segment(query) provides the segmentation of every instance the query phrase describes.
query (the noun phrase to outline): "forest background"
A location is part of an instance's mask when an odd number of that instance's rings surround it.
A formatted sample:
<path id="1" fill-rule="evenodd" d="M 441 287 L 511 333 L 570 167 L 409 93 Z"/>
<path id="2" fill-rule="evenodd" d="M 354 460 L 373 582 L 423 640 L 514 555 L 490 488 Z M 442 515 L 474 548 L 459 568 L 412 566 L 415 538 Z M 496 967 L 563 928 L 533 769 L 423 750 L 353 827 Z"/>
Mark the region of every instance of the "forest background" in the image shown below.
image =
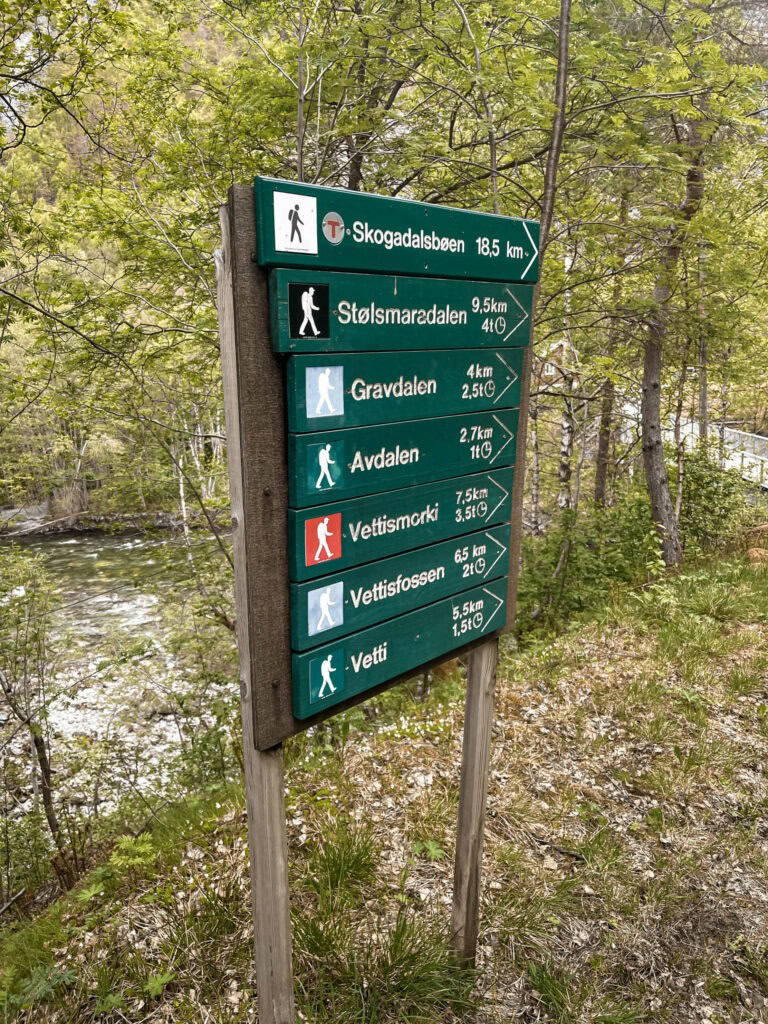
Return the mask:
<path id="1" fill-rule="evenodd" d="M 188 737 L 195 734 L 198 776 L 231 770 L 231 700 L 212 713 L 211 685 L 231 689 L 233 644 L 226 460 L 215 298 L 218 211 L 230 185 L 263 174 L 543 220 L 543 240 L 530 420 L 519 636 L 557 625 L 620 583 L 640 583 L 729 540 L 750 514 L 741 483 L 719 467 L 722 423 L 763 434 L 768 426 L 767 311 L 768 212 L 765 182 L 766 45 L 764 12 L 758 4 L 679 0 L 657 5 L 631 0 L 497 2 L 401 0 L 106 2 L 0 0 L 0 507 L 22 510 L 45 504 L 47 517 L 67 525 L 177 526 L 194 575 L 194 604 L 176 622 L 176 646 L 187 650 L 189 691 L 179 705 Z M 71 884 L 94 841 L 93 822 L 53 793 L 45 621 L 53 598 L 40 564 L 4 547 L 0 585 L 5 632 L 4 693 L 15 729 L 27 730 L 36 757 L 3 759 L 5 793 L 40 791 L 40 819 L 61 885 Z M 34 837 L 12 821 L 6 800 L 3 895 L 12 896 L 30 863 L 44 864 Z M 702 443 L 686 452 L 683 427 L 695 422 Z M 104 762 L 91 753 L 90 786 L 97 786 Z"/>

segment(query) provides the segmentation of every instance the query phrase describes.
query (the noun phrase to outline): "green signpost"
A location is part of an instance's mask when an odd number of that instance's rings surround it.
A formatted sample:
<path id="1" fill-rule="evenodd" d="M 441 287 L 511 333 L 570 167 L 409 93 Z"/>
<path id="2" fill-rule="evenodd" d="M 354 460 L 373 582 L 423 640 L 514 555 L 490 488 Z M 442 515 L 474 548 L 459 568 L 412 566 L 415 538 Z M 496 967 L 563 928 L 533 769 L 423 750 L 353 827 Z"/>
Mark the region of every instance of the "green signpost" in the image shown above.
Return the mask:
<path id="1" fill-rule="evenodd" d="M 469 349 L 379 353 L 292 356 L 287 362 L 286 399 L 289 430 L 300 432 L 382 423 L 431 416 L 517 407 L 519 403 L 524 349 Z"/>
<path id="2" fill-rule="evenodd" d="M 513 621 L 522 510 L 522 459 L 529 373 L 534 286 L 539 274 L 537 222 L 262 177 L 251 187 L 233 186 L 222 214 L 222 247 L 216 261 L 234 553 L 242 720 L 260 1022 L 293 1024 L 294 1012 L 282 750 L 284 739 L 451 657 L 465 659 L 467 686 L 451 936 L 456 953 L 463 961 L 472 960 L 477 939 L 483 832 L 499 633 Z"/>
<path id="3" fill-rule="evenodd" d="M 507 593 L 506 578 L 501 578 L 375 626 L 334 643 L 329 643 L 293 657 L 294 714 L 301 719 L 310 717 L 322 708 L 338 704 L 394 676 L 401 674 L 446 651 L 476 639 L 503 625 Z"/>
<path id="4" fill-rule="evenodd" d="M 510 525 L 506 524 L 340 572 L 309 583 L 293 584 L 291 588 L 291 632 L 293 649 L 300 651 L 362 629 L 415 608 L 508 573 Z"/>
<path id="5" fill-rule="evenodd" d="M 255 181 L 258 263 L 265 266 L 316 266 L 320 269 L 359 270 L 426 276 L 440 276 L 535 283 L 538 275 L 539 226 L 537 222 L 345 190 L 259 177 Z"/>
<path id="6" fill-rule="evenodd" d="M 351 567 L 469 533 L 478 529 L 509 521 L 514 470 L 510 466 L 495 471 L 457 477 L 435 483 L 407 487 L 365 497 L 304 509 L 288 510 L 289 566 L 291 580 L 298 581 L 313 579 Z"/>
<path id="7" fill-rule="evenodd" d="M 372 493 L 400 486 L 513 464 L 515 459 L 518 410 L 498 410 L 497 412 L 441 417 L 333 431 L 290 435 L 288 449 L 290 463 L 294 469 L 289 478 L 290 502 L 296 508 L 341 498 Z"/>
<path id="8" fill-rule="evenodd" d="M 529 344 L 533 285 L 502 282 L 452 280 L 372 274 L 276 269 L 270 273 L 270 304 L 273 345 L 277 352 L 292 353 L 469 348 L 491 348 L 499 346 L 524 346 Z"/>

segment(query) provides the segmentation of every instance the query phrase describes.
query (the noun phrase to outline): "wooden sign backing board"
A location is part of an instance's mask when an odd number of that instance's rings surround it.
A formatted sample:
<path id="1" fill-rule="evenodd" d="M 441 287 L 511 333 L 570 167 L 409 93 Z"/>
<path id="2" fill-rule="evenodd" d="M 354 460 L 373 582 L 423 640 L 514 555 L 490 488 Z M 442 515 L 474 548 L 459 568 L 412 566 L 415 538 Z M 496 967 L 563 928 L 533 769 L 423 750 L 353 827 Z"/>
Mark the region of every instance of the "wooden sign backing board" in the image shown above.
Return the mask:
<path id="1" fill-rule="evenodd" d="M 454 649 L 305 720 L 295 719 L 292 709 L 292 678 L 289 607 L 287 434 L 283 386 L 283 365 L 271 348 L 267 272 L 256 265 L 256 222 L 252 187 L 235 185 L 230 188 L 225 218 L 222 292 L 228 294 L 227 302 L 220 300 L 220 330 L 236 572 L 237 633 L 241 664 L 241 689 L 244 709 L 251 717 L 253 742 L 258 750 L 268 750 L 291 736 L 451 658 L 460 657 L 501 634 L 502 629 Z M 521 490 L 516 476 L 517 507 L 513 506 L 512 523 L 519 522 Z M 515 532 L 513 528 L 511 577 L 516 575 Z"/>

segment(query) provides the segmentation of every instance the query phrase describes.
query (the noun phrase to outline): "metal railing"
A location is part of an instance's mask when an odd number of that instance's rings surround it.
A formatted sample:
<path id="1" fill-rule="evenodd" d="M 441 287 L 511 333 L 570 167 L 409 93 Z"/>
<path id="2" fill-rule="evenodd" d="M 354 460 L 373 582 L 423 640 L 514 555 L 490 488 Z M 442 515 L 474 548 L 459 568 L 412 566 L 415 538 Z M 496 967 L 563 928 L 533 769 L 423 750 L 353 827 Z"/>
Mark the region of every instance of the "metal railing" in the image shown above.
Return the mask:
<path id="1" fill-rule="evenodd" d="M 721 446 L 721 456 L 720 461 L 723 468 L 736 469 L 744 479 L 762 488 L 768 489 L 768 438 L 716 423 L 710 425 L 709 436 L 711 441 L 719 441 Z M 680 435 L 684 448 L 690 450 L 699 442 L 699 426 L 695 420 L 685 420 L 680 425 Z M 636 415 L 633 409 L 628 415 L 626 408 L 624 417 L 626 424 L 632 424 L 639 432 L 639 409 Z M 664 427 L 663 435 L 665 442 L 675 442 L 673 427 Z"/>

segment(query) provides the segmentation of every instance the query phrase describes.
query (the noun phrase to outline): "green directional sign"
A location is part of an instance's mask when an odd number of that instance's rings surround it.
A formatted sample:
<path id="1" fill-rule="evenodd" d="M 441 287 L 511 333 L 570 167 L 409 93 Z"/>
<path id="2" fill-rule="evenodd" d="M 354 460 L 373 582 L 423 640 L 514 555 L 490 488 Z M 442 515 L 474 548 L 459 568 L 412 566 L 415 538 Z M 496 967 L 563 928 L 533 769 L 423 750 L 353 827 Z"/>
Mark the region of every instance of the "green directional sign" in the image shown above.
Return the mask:
<path id="1" fill-rule="evenodd" d="M 270 312 L 273 349 L 280 352 L 311 353 L 337 351 L 387 351 L 409 349 L 493 348 L 527 345 L 530 340 L 533 285 L 502 282 L 453 280 L 369 274 L 277 269 L 270 272 Z"/>
<path id="2" fill-rule="evenodd" d="M 488 473 L 480 473 L 301 510 L 289 510 L 289 556 L 290 578 L 295 581 L 307 580 L 454 537 L 509 520 L 514 469 L 507 467 Z"/>
<path id="3" fill-rule="evenodd" d="M 294 468 L 289 477 L 289 498 L 291 506 L 300 508 L 342 498 L 384 491 L 400 486 L 459 475 L 468 472 L 497 468 L 514 463 L 519 410 L 499 410 L 495 412 L 439 417 L 400 423 L 288 436 L 289 464 Z"/>
<path id="4" fill-rule="evenodd" d="M 539 226 L 538 222 L 350 191 L 262 177 L 255 178 L 255 192 L 259 264 L 266 266 L 295 266 L 383 272 L 535 283 L 538 275 Z"/>
<path id="5" fill-rule="evenodd" d="M 507 579 L 503 577 L 367 629 L 348 637 L 318 647 L 305 653 L 293 655 L 293 714 L 300 719 L 304 719 L 480 637 L 504 625 L 506 613 Z"/>
<path id="6" fill-rule="evenodd" d="M 289 430 L 301 432 L 364 425 L 455 413 L 519 407 L 523 349 L 460 350 L 449 351 L 354 354 L 339 354 L 332 356 L 293 356 L 288 361 L 286 380 L 286 398 Z"/>
<path id="7" fill-rule="evenodd" d="M 392 557 L 291 587 L 291 632 L 293 649 L 302 651 L 364 628 L 509 573 L 510 524 L 500 526 Z"/>

